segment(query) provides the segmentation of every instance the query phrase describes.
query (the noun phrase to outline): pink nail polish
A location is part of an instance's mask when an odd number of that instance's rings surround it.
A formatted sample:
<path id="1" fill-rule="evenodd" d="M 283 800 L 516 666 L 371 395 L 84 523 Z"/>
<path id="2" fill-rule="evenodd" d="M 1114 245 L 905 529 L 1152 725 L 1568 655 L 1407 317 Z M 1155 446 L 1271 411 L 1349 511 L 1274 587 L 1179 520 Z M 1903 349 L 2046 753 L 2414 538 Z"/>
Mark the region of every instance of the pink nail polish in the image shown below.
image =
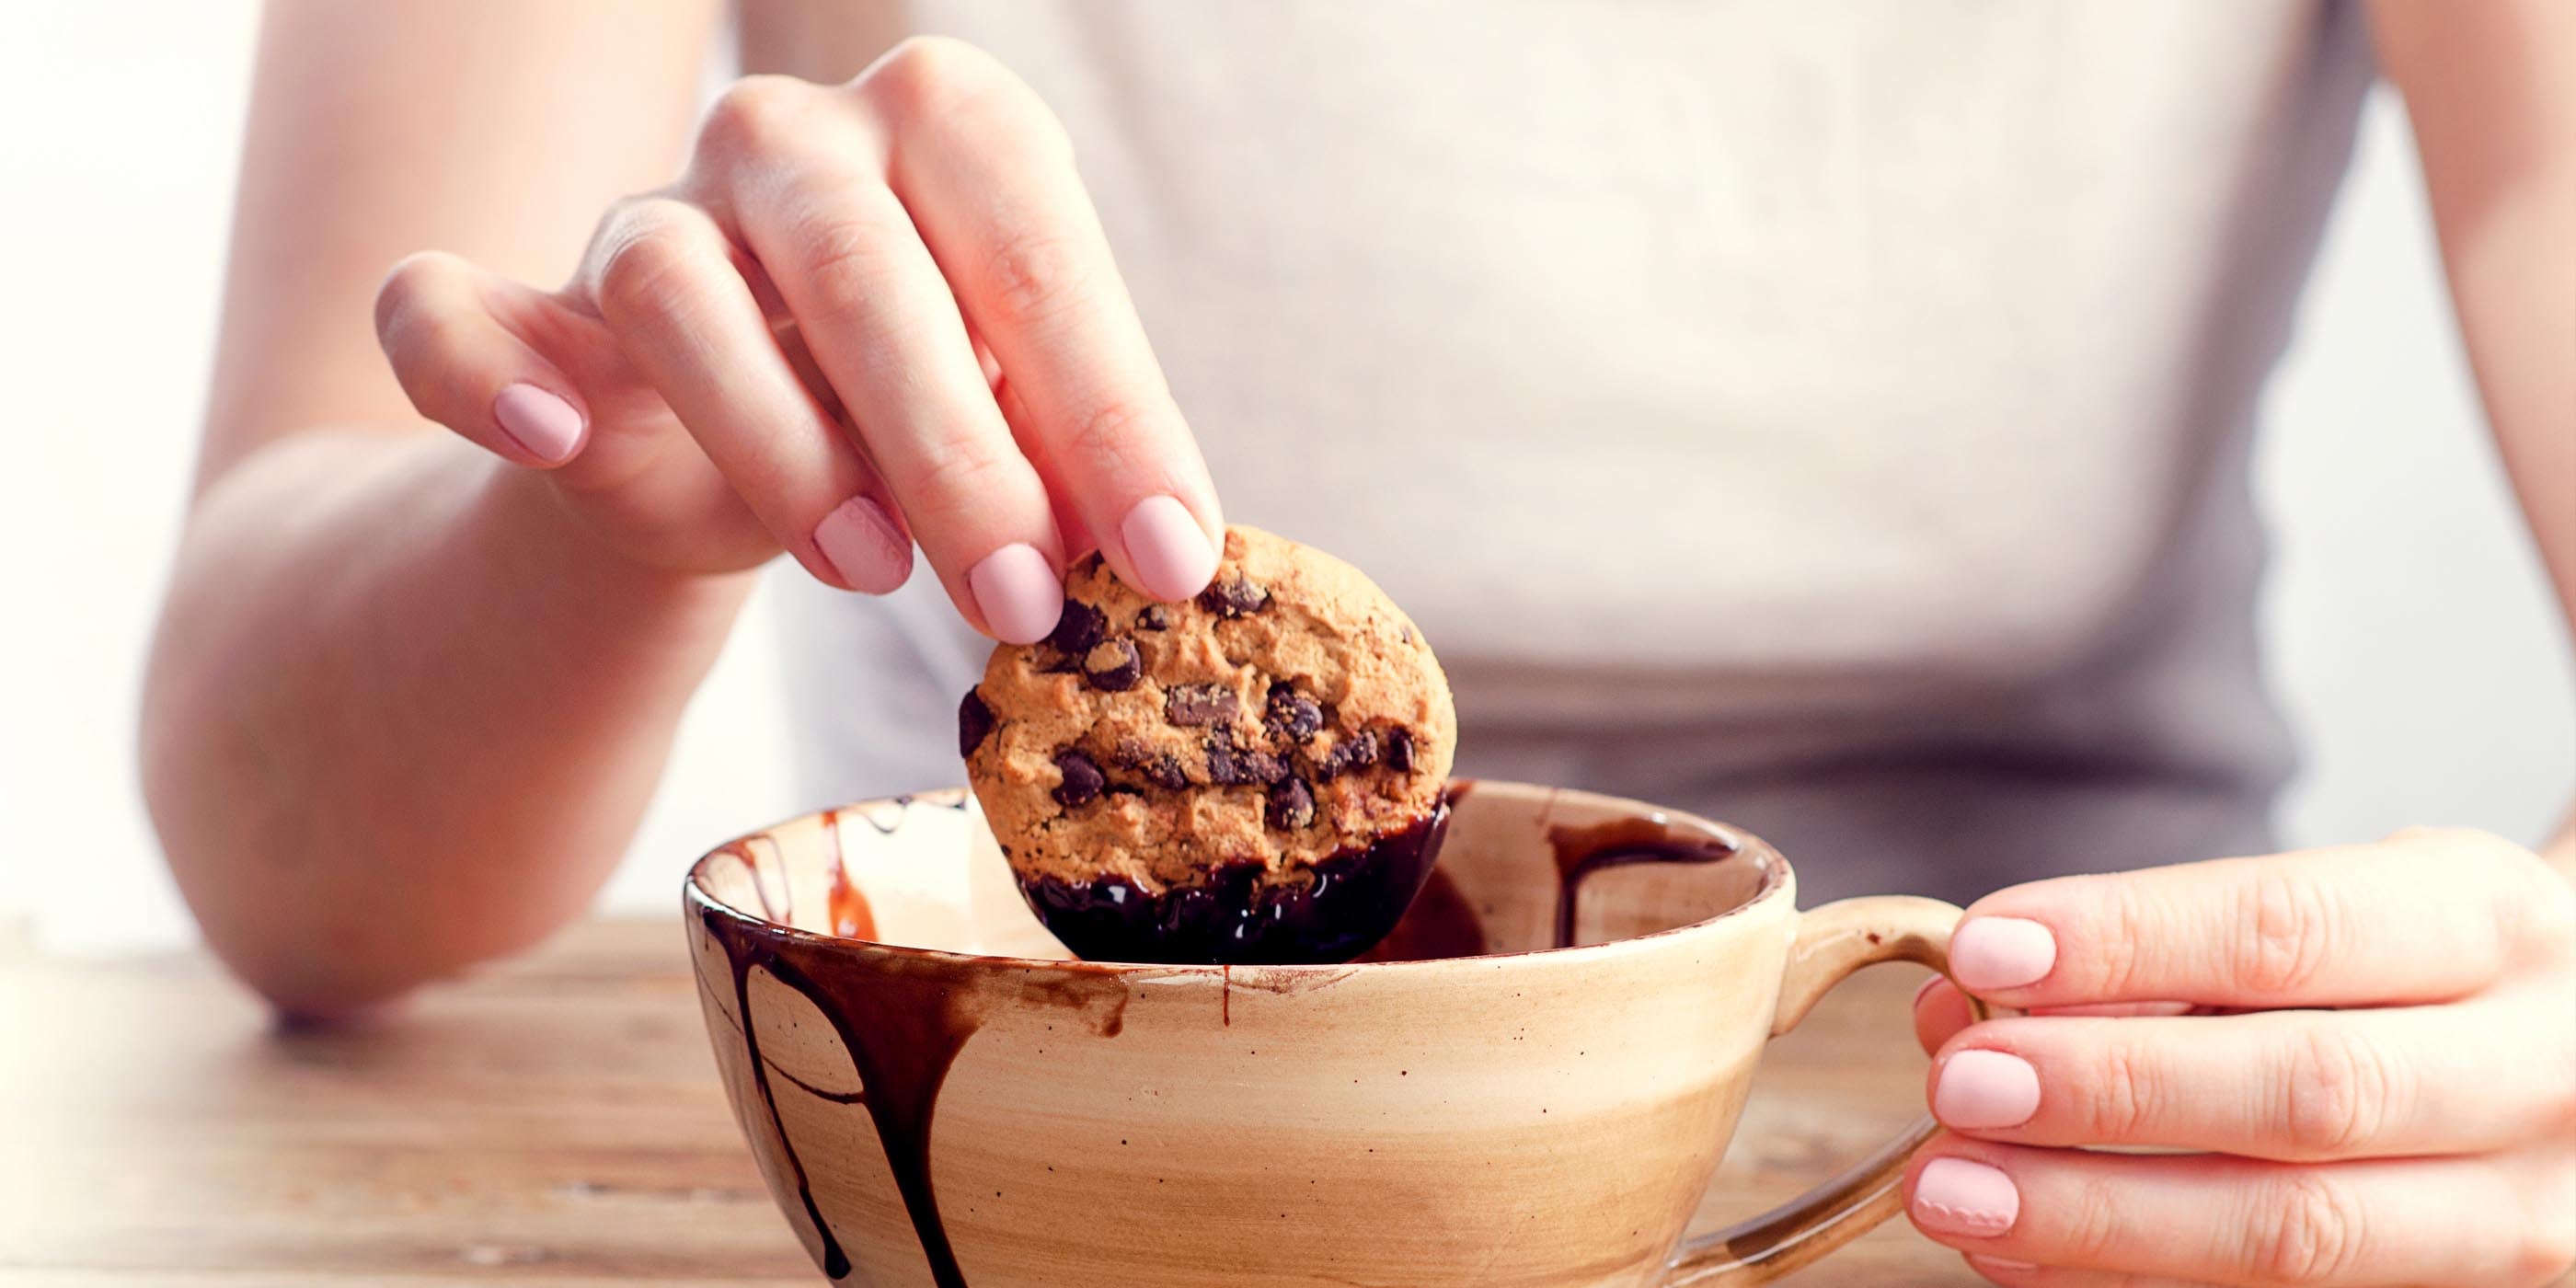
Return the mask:
<path id="1" fill-rule="evenodd" d="M 814 540 L 822 555 L 851 589 L 868 594 L 887 594 L 905 584 L 912 568 L 911 545 L 883 507 L 870 497 L 852 496 L 833 509 L 814 529 Z"/>
<path id="2" fill-rule="evenodd" d="M 1936 1079 L 1932 1104 L 1935 1115 L 1945 1126 L 1962 1130 L 1989 1130 L 2019 1126 L 2031 1120 L 2039 1106 L 2040 1088 L 2035 1069 L 2025 1059 L 2000 1051 L 1973 1049 L 1955 1052 L 1944 1061 Z"/>
<path id="3" fill-rule="evenodd" d="M 1926 980 L 1919 986 L 1910 1003 L 1910 1007 L 1918 1009 L 1937 986 L 1945 982 L 1946 977 L 1936 974 Z"/>
<path id="4" fill-rule="evenodd" d="M 977 606 L 994 636 L 1007 643 L 1030 644 L 1045 638 L 1054 628 L 1062 610 L 1065 595 L 1056 571 L 1043 554 L 1026 543 L 1014 543 L 996 551 L 970 569 L 967 580 Z"/>
<path id="5" fill-rule="evenodd" d="M 535 385 L 522 382 L 506 386 L 495 398 L 491 413 L 502 432 L 522 449 L 550 464 L 569 459 L 578 444 L 584 425 L 580 413 L 562 397 Z"/>
<path id="6" fill-rule="evenodd" d="M 1219 557 L 1191 512 L 1174 497 L 1157 495 L 1138 502 L 1121 522 L 1120 535 L 1128 557 L 1147 593 L 1166 602 L 1187 599 L 1206 587 L 1215 572 Z"/>
<path id="7" fill-rule="evenodd" d="M 2009 1177 L 1998 1168 L 1960 1158 L 1939 1158 L 1926 1165 L 1918 1177 L 1911 1206 L 1915 1221 L 1928 1229 L 1951 1234 L 1990 1238 L 2008 1232 L 2018 1218 L 2019 1196 Z"/>
<path id="8" fill-rule="evenodd" d="M 1952 977 L 1963 987 L 1973 991 L 2022 987 L 2043 980 L 2056 964 L 2057 946 L 2048 927 L 2032 920 L 2004 917 L 1974 917 L 1962 923 L 1954 933 L 1949 950 Z"/>

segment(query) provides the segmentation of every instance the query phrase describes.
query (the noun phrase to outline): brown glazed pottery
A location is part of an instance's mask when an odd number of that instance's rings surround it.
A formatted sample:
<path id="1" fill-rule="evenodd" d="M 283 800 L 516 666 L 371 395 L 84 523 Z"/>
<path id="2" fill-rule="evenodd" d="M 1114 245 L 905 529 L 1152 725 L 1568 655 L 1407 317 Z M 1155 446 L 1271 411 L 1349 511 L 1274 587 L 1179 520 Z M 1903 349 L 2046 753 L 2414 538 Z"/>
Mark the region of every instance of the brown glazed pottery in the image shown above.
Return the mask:
<path id="1" fill-rule="evenodd" d="M 725 845 L 696 864 L 685 886 L 687 931 L 715 1055 L 738 1118 L 785 1217 L 827 1275 L 847 1284 L 991 1288 L 1374 1285 L 1383 1288 L 1711 1288 L 1762 1283 L 1819 1258 L 1896 1211 L 1895 1181 L 1924 1126 L 1789 1207 L 1685 1244 L 1683 1230 L 1724 1149 L 1765 1045 L 1854 969 L 1896 959 L 1942 967 L 1956 908 L 1910 896 L 1855 899 L 1799 913 L 1791 867 L 1759 838 L 1687 815 L 1585 793 L 1485 781 L 1461 785 L 1433 881 L 1387 943 L 1354 965 L 1198 967 L 1071 962 L 1031 916 L 962 790 L 871 802 L 797 819 Z"/>

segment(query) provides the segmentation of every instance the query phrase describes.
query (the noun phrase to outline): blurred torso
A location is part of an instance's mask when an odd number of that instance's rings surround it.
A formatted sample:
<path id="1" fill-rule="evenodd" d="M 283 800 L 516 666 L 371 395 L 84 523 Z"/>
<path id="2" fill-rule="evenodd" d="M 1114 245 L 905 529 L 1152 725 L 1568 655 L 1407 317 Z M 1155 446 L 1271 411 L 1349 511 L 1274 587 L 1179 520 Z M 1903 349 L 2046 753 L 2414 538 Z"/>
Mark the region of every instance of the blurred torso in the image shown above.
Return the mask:
<path id="1" fill-rule="evenodd" d="M 943 2 L 912 5 L 881 28 L 830 5 L 754 0 L 744 8 L 745 65 L 837 81 L 905 31 L 952 33 L 992 50 L 1063 117 L 1139 308 L 1233 518 L 1322 546 L 1366 569 L 1424 626 L 1456 684 L 1464 769 L 1632 794 L 1741 821 L 1784 846 L 1812 893 L 1875 887 L 1966 893 L 2044 872 L 2176 860 L 2258 845 L 2286 743 L 2257 680 L 2248 612 L 2261 549 L 2243 484 L 2246 435 L 2344 156 L 2367 67 L 2353 14 L 2295 3 L 2201 6 L 2002 4 L 1425 5 Z M 950 712 L 983 654 L 923 577 L 886 605 L 784 585 L 809 792 L 836 799 L 955 778 Z"/>

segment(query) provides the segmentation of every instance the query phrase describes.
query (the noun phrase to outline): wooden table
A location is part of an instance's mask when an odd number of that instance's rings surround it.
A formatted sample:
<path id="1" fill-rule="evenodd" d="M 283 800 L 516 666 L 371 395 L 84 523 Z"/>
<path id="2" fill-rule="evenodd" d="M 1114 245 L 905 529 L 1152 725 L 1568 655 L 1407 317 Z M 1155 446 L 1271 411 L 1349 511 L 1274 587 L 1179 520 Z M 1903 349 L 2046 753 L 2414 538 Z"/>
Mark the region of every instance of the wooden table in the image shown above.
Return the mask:
<path id="1" fill-rule="evenodd" d="M 242 1288 L 301 1285 L 730 1288 L 821 1283 L 762 1187 L 715 1076 L 676 922 L 604 922 L 575 927 L 538 954 L 422 996 L 404 1015 L 356 1032 L 274 1032 L 256 1003 L 198 956 L 99 964 L 38 958 L 0 936 L 0 1105 L 0 1282 L 15 1288 Z M 1868 1149 L 1919 1111 L 1923 1061 L 1909 1039 L 1903 1008 L 1920 971 L 1888 966 L 1846 985 L 1775 1051 L 1700 1217 L 1714 1227 L 1786 1198 Z M 1982 1284 L 1960 1261 L 1897 1221 L 1792 1282 L 1874 1288 Z"/>

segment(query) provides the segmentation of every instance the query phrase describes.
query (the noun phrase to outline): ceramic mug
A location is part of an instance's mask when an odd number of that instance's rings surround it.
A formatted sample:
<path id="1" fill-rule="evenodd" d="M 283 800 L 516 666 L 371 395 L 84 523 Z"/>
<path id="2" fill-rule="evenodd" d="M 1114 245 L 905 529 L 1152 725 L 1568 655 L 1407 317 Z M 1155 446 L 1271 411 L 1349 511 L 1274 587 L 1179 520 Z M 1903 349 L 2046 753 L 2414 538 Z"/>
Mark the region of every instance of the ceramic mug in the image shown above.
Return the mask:
<path id="1" fill-rule="evenodd" d="M 1726 1146 L 1766 1041 L 1790 1029 L 1830 987 L 1864 965 L 1904 959 L 1943 969 L 1957 908 L 1916 897 L 1862 897 L 1799 913 L 1791 867 L 1770 845 L 1732 828 L 1628 800 L 1491 781 L 1462 785 L 1433 883 L 1373 959 L 1336 966 L 1182 967 L 1070 962 L 1030 915 L 962 790 L 875 802 L 800 818 L 723 846 L 696 864 L 685 886 L 686 924 L 718 1066 L 770 1190 L 825 1274 L 846 1283 L 979 1288 L 1274 1286 L 1343 1282 L 1427 1288 L 1712 1288 L 1763 1283 L 1825 1255 L 1894 1213 L 1904 1161 L 1930 1132 L 1924 1123 L 1834 1181 L 1774 1212 L 1689 1243 L 1683 1232 Z"/>

